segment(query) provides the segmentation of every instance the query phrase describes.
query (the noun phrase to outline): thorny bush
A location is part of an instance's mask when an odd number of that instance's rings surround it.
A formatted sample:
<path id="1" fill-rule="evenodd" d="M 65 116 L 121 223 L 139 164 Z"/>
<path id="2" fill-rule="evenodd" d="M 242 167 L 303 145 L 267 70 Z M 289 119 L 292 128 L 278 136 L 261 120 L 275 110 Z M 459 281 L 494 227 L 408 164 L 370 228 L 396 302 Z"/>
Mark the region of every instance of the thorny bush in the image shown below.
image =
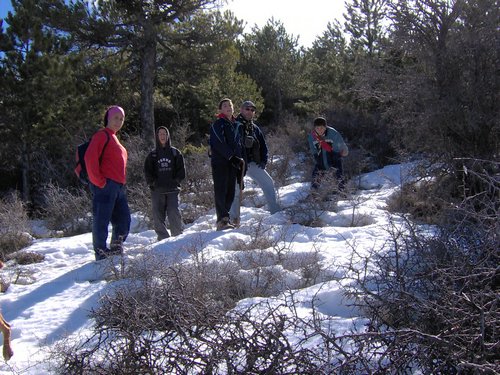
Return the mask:
<path id="1" fill-rule="evenodd" d="M 498 247 L 500 230 L 498 197 L 500 193 L 500 182 L 497 176 L 485 174 L 476 177 L 488 182 L 488 191 L 466 199 L 458 206 L 445 224 L 433 227 L 420 227 L 405 219 L 394 220 L 389 230 L 391 241 L 385 244 L 384 250 L 374 249 L 370 254 L 361 256 L 353 248 L 353 257 L 347 275 L 354 281 L 345 291 L 370 318 L 369 334 L 358 336 L 364 343 L 366 353 L 378 352 L 379 360 L 373 370 L 393 372 L 406 368 L 429 373 L 464 374 L 493 374 L 499 372 L 498 353 L 500 322 L 498 314 L 500 284 Z M 367 359 L 367 353 L 361 357 Z"/>
<path id="2" fill-rule="evenodd" d="M 0 200 L 0 260 L 5 260 L 7 255 L 23 248 L 31 244 L 33 238 L 28 234 L 29 228 L 28 213 L 25 205 L 18 196 L 17 194 L 10 194 Z"/>

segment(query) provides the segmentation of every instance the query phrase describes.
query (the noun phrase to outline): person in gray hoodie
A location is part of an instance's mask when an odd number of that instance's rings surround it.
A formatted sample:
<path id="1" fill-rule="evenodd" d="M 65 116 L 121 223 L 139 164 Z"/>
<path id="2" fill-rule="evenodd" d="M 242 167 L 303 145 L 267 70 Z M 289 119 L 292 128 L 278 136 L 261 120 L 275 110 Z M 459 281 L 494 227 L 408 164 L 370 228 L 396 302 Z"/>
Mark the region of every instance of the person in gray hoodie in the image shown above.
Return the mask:
<path id="1" fill-rule="evenodd" d="M 165 220 L 167 215 L 172 237 L 182 233 L 183 224 L 181 214 L 179 208 L 179 199 L 180 185 L 185 176 L 184 158 L 180 151 L 176 148 L 171 146 L 170 135 L 166 127 L 160 126 L 156 132 L 156 148 L 150 152 L 146 158 L 144 168 L 146 181 L 151 190 L 152 196 L 152 206 L 154 226 L 158 241 L 170 237 Z"/>

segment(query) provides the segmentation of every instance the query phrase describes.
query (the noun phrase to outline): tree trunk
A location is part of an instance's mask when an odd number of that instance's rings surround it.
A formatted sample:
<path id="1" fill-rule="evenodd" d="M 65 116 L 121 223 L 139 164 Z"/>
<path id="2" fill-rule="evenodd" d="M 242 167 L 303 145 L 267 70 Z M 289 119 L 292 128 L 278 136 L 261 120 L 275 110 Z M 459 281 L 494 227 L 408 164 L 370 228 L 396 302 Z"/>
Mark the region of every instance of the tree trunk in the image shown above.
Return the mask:
<path id="1" fill-rule="evenodd" d="M 142 137 L 153 147 L 155 140 L 154 102 L 154 85 L 156 66 L 156 38 L 153 25 L 147 25 L 145 34 L 146 36 L 144 46 L 142 47 L 143 55 L 141 69 L 141 103 L 140 114 L 142 133 Z"/>
<path id="2" fill-rule="evenodd" d="M 30 198 L 30 188 L 29 169 L 30 171 L 29 164 L 29 160 L 28 149 L 26 141 L 27 140 L 23 140 L 21 152 L 21 163 L 20 167 L 21 171 L 21 185 L 22 183 L 21 190 L 22 194 L 21 198 L 24 203 L 29 202 Z"/>
<path id="3" fill-rule="evenodd" d="M 281 88 L 279 86 L 276 91 L 277 95 L 276 115 L 275 119 L 278 124 L 281 124 L 282 113 L 283 109 L 283 93 Z"/>

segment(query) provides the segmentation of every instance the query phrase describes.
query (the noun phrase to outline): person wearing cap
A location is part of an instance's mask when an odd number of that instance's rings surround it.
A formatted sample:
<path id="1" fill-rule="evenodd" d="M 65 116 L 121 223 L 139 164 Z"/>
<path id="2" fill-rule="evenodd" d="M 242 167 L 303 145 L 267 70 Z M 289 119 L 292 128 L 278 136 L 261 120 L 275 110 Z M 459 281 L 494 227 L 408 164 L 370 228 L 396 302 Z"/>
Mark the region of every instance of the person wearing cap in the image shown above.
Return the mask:
<path id="1" fill-rule="evenodd" d="M 312 174 L 312 189 L 317 191 L 320 187 L 321 181 L 327 172 L 333 168 L 337 179 L 339 183 L 336 190 L 341 190 L 343 187 L 343 173 L 342 158 L 348 155 L 348 148 L 339 132 L 332 127 L 328 126 L 325 117 L 316 117 L 313 122 L 313 128 L 308 136 L 308 140 L 310 151 L 314 158 L 315 162 L 314 168 Z"/>
<path id="2" fill-rule="evenodd" d="M 131 218 L 125 189 L 127 160 L 128 156 L 127 151 L 117 138 L 116 134 L 123 126 L 125 115 L 123 108 L 115 105 L 107 109 L 104 116 L 104 127 L 93 135 L 85 155 L 85 161 L 89 178 L 92 197 L 93 224 L 92 228 L 93 246 L 96 260 L 101 260 L 112 255 L 122 254 L 123 250 L 122 244 L 127 238 L 130 228 Z M 108 226 L 111 221 L 112 231 L 110 246 L 107 248 Z"/>
<path id="3" fill-rule="evenodd" d="M 229 213 L 235 194 L 235 188 L 237 177 L 245 167 L 245 163 L 243 158 L 239 132 L 236 129 L 233 115 L 234 109 L 232 101 L 228 98 L 224 98 L 219 103 L 217 120 L 211 125 L 209 141 L 211 163 L 214 188 L 215 207 L 217 223 L 216 226 L 217 230 L 231 229 L 235 227 L 230 222 Z"/>
<path id="4" fill-rule="evenodd" d="M 273 179 L 265 169 L 268 161 L 268 148 L 263 133 L 257 124 L 253 121 L 256 109 L 255 104 L 249 100 L 243 102 L 240 107 L 240 112 L 236 119 L 236 123 L 244 150 L 243 154 L 247 168 L 246 172 L 246 176 L 250 177 L 262 190 L 267 203 L 267 207 L 270 213 L 273 214 L 281 210 L 278 202 Z M 231 223 L 238 227 L 240 223 L 240 190 L 237 186 L 234 200 L 231 207 L 230 213 Z"/>
<path id="5" fill-rule="evenodd" d="M 150 152 L 145 159 L 144 170 L 146 181 L 151 190 L 152 202 L 152 212 L 154 229 L 157 235 L 157 240 L 160 241 L 170 236 L 165 222 L 166 216 L 170 225 L 171 235 L 176 236 L 182 233 L 183 225 L 181 214 L 179 208 L 179 200 L 180 184 L 185 178 L 185 168 L 183 154 L 176 148 L 171 146 L 170 133 L 166 127 L 160 126 L 156 132 L 156 148 Z"/>

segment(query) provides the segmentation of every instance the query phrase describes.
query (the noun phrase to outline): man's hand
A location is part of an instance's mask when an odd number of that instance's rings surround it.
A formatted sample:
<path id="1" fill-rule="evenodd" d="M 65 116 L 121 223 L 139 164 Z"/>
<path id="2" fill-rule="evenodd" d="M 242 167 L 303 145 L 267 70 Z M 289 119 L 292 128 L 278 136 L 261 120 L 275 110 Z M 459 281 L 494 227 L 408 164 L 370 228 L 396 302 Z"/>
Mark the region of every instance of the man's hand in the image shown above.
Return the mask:
<path id="1" fill-rule="evenodd" d="M 232 156 L 229 160 L 233 167 L 234 167 L 237 169 L 242 169 L 244 165 L 244 160 L 241 158 L 236 156 Z"/>
<path id="2" fill-rule="evenodd" d="M 240 187 L 241 190 L 244 190 L 245 187 L 244 182 L 244 176 L 243 176 L 240 174 L 238 174 L 237 177 L 237 182 Z"/>

